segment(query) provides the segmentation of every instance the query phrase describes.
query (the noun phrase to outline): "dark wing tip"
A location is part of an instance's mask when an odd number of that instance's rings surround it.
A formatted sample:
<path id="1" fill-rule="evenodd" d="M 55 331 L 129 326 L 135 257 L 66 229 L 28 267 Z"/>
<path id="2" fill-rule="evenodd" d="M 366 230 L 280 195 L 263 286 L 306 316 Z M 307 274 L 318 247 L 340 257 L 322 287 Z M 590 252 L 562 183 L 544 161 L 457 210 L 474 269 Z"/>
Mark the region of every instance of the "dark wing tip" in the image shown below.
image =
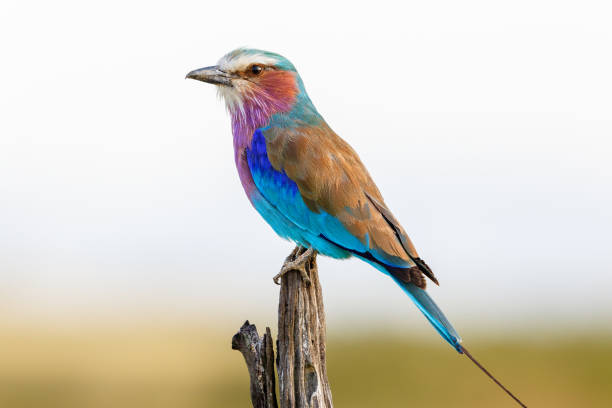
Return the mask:
<path id="1" fill-rule="evenodd" d="M 418 269 L 426 276 L 437 285 L 439 286 L 439 282 L 435 277 L 432 271 L 426 263 L 422 259 L 417 256 L 415 258 L 416 253 L 410 241 L 403 231 L 403 230 L 391 212 L 381 203 L 373 197 L 366 191 L 363 192 L 393 230 L 399 242 L 400 242 L 409 258 L 416 264 Z M 412 282 L 423 289 L 425 288 L 425 282 L 421 285 L 417 284 L 413 278 Z"/>
<path id="2" fill-rule="evenodd" d="M 425 261 L 418 257 L 412 259 L 416 264 L 421 272 L 437 285 L 439 286 L 439 283 L 433 272 L 429 266 L 425 263 Z"/>
<path id="3" fill-rule="evenodd" d="M 406 283 L 411 283 L 418 287 L 422 289 L 426 289 L 426 280 L 423 273 L 419 267 L 415 266 L 410 268 L 399 268 L 387 267 L 387 270 L 395 277 L 399 280 Z"/>

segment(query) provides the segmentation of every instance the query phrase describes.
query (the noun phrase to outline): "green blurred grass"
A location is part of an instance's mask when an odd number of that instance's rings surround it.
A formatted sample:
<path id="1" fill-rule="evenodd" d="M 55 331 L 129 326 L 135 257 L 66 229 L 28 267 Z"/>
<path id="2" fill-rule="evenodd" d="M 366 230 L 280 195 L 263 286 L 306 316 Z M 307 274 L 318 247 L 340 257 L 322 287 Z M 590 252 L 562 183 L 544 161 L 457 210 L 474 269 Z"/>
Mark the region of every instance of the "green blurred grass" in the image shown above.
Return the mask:
<path id="1" fill-rule="evenodd" d="M 241 355 L 229 348 L 233 330 L 210 330 L 194 327 L 168 327 L 161 328 L 102 328 L 82 330 L 0 329 L 0 408 L 42 407 L 83 408 L 104 407 L 124 408 L 186 407 L 249 407 L 248 376 Z M 498 389 L 464 357 L 457 354 L 442 342 L 421 340 L 399 335 L 385 336 L 332 333 L 328 346 L 328 368 L 335 406 L 340 407 L 515 407 L 514 403 Z M 471 344 L 470 350 L 531 407 L 612 407 L 612 343 L 609 336 L 587 338 L 532 342 L 518 338 L 512 341 L 492 340 Z"/>

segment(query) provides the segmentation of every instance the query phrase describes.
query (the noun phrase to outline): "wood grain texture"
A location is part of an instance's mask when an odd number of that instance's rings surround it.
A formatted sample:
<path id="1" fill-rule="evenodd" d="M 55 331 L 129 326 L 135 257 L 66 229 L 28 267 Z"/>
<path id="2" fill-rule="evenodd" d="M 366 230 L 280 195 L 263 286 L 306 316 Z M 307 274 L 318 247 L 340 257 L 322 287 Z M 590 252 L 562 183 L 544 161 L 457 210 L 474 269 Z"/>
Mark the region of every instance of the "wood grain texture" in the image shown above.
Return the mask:
<path id="1" fill-rule="evenodd" d="M 234 336 L 232 340 L 232 348 L 240 351 L 243 355 L 248 368 L 251 383 L 250 388 L 253 408 L 332 408 L 332 397 L 326 369 L 326 328 L 321 286 L 319 280 L 315 253 L 306 262 L 306 270 L 311 283 L 305 282 L 298 271 L 291 271 L 282 276 L 279 301 L 277 352 L 276 360 L 279 386 L 279 404 L 276 398 L 274 364 L 274 351 L 269 327 L 261 339 L 258 334 L 256 327 L 247 321 Z M 301 248 L 286 260 L 293 260 L 304 252 L 306 248 Z"/>
<path id="2" fill-rule="evenodd" d="M 310 259 L 306 267 L 311 283 L 305 283 L 298 272 L 288 273 L 282 277 L 279 304 L 279 326 L 277 346 L 278 350 L 277 365 L 279 380 L 280 408 L 332 408 L 331 389 L 327 378 L 326 361 L 326 325 L 321 286 L 319 280 L 315 254 Z"/>
<path id="3" fill-rule="evenodd" d="M 244 357 L 250 376 L 250 391 L 252 404 L 254 408 L 277 408 L 276 388 L 275 383 L 273 342 L 270 329 L 266 327 L 266 332 L 263 337 L 259 336 L 255 325 L 251 325 L 247 320 L 236 334 L 232 337 L 232 349 L 240 351 Z"/>

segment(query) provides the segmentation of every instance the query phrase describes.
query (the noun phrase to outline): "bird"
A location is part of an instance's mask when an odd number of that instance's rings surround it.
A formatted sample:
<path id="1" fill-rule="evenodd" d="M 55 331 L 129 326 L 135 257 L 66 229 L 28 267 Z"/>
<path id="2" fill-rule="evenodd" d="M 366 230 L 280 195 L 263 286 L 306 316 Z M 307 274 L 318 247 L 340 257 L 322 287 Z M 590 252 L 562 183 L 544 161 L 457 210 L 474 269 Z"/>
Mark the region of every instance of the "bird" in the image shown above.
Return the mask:
<path id="1" fill-rule="evenodd" d="M 369 173 L 356 152 L 348 143 L 334 132 L 314 106 L 294 65 L 286 58 L 276 53 L 257 49 L 242 47 L 225 54 L 216 65 L 193 70 L 185 77 L 215 85 L 231 117 L 235 163 L 242 186 L 251 204 L 278 235 L 295 243 L 296 247 L 274 279 L 276 283 L 287 272 L 297 270 L 308 283 L 305 265 L 318 254 L 340 259 L 354 257 L 364 261 L 393 279 L 412 300 L 442 338 L 460 354 L 464 354 L 521 406 L 526 406 L 484 368 L 466 349 L 458 333 L 426 290 L 427 280 L 439 284 L 432 270 L 420 256 L 405 230 L 391 211 Z"/>

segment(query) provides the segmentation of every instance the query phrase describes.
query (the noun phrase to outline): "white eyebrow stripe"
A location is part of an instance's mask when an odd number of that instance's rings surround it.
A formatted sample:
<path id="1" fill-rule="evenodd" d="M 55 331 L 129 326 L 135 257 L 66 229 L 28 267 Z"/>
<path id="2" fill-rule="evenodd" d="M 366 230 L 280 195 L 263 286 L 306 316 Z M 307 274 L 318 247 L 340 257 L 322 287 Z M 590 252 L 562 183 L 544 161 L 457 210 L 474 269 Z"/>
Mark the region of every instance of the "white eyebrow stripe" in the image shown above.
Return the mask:
<path id="1" fill-rule="evenodd" d="M 250 65 L 255 63 L 263 65 L 273 65 L 277 63 L 277 59 L 261 54 L 245 54 L 235 57 L 228 55 L 225 56 L 217 63 L 221 70 L 228 72 L 234 72 L 241 71 L 245 69 Z"/>

